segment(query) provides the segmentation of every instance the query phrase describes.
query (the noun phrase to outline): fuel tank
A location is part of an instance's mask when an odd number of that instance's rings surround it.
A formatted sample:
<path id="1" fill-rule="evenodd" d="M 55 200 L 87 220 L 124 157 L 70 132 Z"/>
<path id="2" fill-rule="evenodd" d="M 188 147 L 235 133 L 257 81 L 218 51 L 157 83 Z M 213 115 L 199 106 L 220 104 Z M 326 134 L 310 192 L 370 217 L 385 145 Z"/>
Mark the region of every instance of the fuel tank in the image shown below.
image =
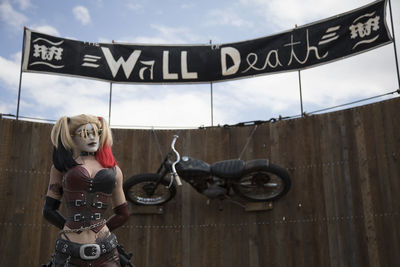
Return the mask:
<path id="1" fill-rule="evenodd" d="M 204 161 L 193 158 L 184 155 L 176 166 L 176 169 L 179 175 L 179 176 L 185 180 L 193 180 L 202 179 L 206 178 L 210 176 L 210 165 Z"/>

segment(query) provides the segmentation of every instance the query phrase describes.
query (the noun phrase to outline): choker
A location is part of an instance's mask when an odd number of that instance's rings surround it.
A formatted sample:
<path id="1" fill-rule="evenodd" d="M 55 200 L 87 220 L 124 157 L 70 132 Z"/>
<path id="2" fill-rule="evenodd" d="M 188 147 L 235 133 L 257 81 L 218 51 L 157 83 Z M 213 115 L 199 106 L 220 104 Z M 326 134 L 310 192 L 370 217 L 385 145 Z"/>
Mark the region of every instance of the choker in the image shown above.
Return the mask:
<path id="1" fill-rule="evenodd" d="M 90 152 L 82 151 L 81 153 L 80 151 L 80 156 L 96 156 L 96 152 Z"/>

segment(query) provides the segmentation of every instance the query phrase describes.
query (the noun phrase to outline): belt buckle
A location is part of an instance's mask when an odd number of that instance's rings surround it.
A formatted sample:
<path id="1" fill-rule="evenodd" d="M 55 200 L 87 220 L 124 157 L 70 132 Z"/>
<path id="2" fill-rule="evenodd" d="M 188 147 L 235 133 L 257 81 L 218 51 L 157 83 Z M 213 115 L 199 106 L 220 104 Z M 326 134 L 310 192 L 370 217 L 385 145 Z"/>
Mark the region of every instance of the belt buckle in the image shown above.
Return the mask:
<path id="1" fill-rule="evenodd" d="M 103 202 L 97 201 L 99 202 L 95 202 L 94 201 L 93 206 L 98 209 L 102 209 L 103 207 Z"/>
<path id="2" fill-rule="evenodd" d="M 103 214 L 100 213 L 95 213 L 92 215 L 92 219 L 95 220 L 100 220 L 101 219 L 101 215 Z"/>
<path id="3" fill-rule="evenodd" d="M 79 199 L 76 199 L 75 202 L 75 206 L 78 207 L 85 205 L 84 204 L 83 200 Z"/>
<path id="4" fill-rule="evenodd" d="M 101 249 L 100 251 L 100 246 L 97 244 L 84 244 L 80 246 L 79 255 L 80 253 L 80 258 L 84 260 L 92 260 L 96 259 L 100 257 Z M 91 253 L 91 255 L 86 255 L 85 253 L 85 249 L 90 247 L 92 248 Z"/>
<path id="5" fill-rule="evenodd" d="M 74 222 L 78 222 L 82 220 L 83 219 L 85 219 L 83 218 L 85 217 L 80 214 L 74 214 L 73 218 Z"/>

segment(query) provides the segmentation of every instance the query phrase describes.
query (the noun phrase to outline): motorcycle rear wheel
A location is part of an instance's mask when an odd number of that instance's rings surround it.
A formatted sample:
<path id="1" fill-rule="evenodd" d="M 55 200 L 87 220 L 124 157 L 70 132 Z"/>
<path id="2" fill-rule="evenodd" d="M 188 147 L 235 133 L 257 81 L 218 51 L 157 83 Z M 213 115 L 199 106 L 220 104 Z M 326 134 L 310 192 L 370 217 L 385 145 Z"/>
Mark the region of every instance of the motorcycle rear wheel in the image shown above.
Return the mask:
<path id="1" fill-rule="evenodd" d="M 264 160 L 255 160 L 247 165 L 241 178 L 237 182 L 233 184 L 233 190 L 239 195 L 252 202 L 270 201 L 279 199 L 289 191 L 291 184 L 290 178 L 288 172 L 283 168 L 273 164 L 265 164 Z"/>
<path id="2" fill-rule="evenodd" d="M 162 179 L 160 184 L 155 188 L 158 180 L 159 182 L 161 178 L 159 174 L 150 173 L 148 174 L 141 174 L 135 175 L 127 179 L 123 184 L 123 189 L 127 200 L 135 204 L 142 205 L 160 205 L 165 203 L 171 200 L 175 196 L 176 192 L 176 188 L 174 183 L 170 186 L 170 182 L 166 178 Z"/>

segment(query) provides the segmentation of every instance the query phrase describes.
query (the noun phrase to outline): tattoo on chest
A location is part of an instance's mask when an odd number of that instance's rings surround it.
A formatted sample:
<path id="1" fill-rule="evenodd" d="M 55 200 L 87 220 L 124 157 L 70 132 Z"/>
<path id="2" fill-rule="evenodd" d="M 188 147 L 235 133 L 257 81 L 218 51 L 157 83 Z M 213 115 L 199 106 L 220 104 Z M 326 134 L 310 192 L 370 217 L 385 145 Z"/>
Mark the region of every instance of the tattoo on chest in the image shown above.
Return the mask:
<path id="1" fill-rule="evenodd" d="M 63 190 L 62 185 L 58 183 L 53 183 L 55 184 L 50 184 L 48 188 L 48 190 L 55 194 L 55 195 L 59 195 L 59 196 L 63 195 Z"/>

